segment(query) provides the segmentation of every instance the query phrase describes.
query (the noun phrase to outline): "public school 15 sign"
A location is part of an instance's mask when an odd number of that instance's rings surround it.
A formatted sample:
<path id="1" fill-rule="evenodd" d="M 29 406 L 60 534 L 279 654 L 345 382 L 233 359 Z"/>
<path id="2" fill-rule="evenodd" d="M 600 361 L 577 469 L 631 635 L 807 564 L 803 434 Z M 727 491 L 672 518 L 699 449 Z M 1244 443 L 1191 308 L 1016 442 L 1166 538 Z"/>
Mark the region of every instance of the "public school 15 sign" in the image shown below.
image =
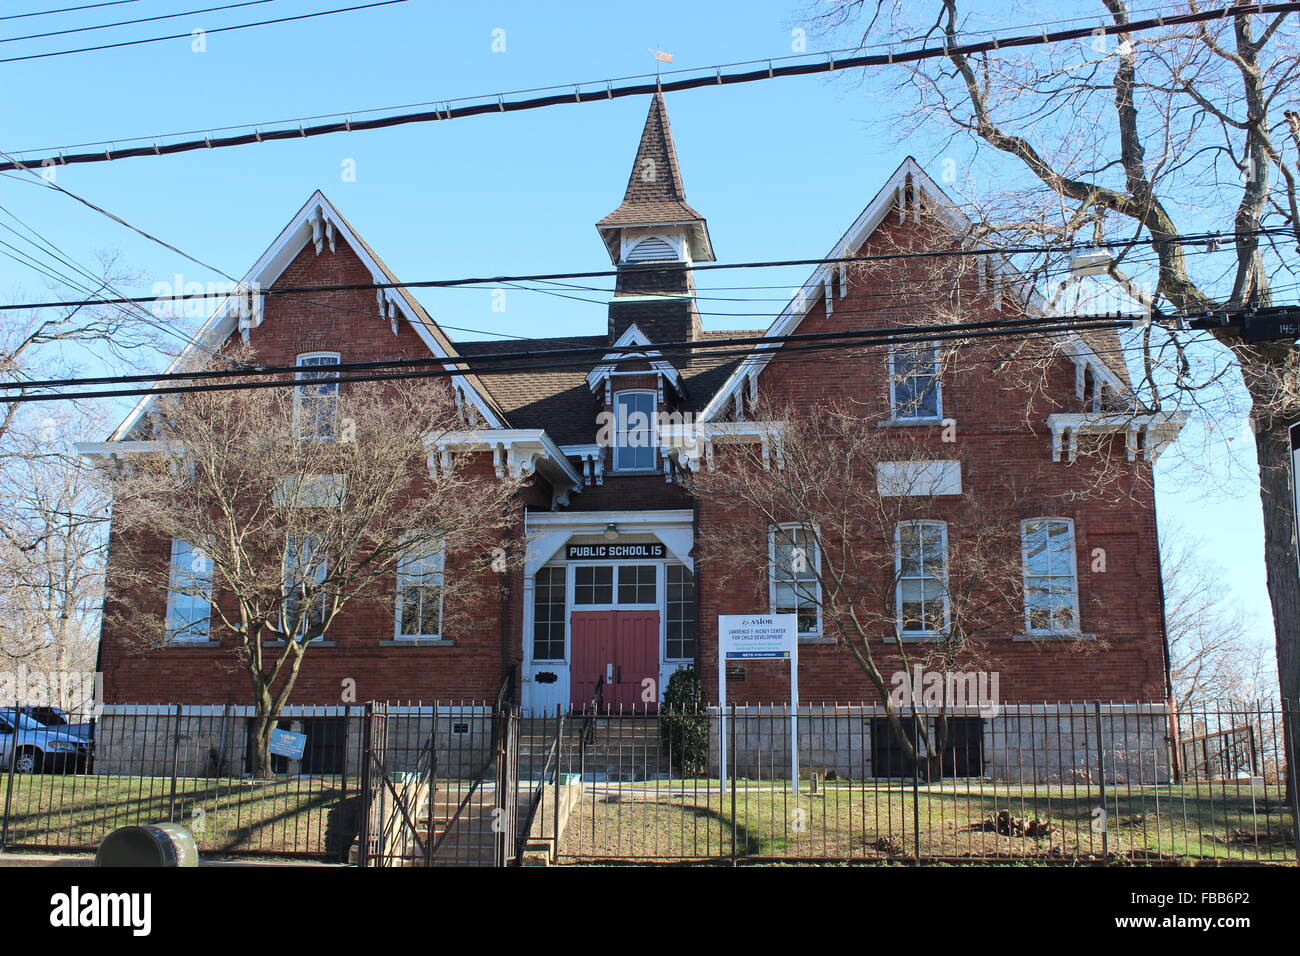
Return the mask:
<path id="1" fill-rule="evenodd" d="M 666 557 L 666 547 L 660 543 L 645 543 L 603 544 L 569 544 L 566 549 L 567 560 L 632 559 L 661 559 Z"/>

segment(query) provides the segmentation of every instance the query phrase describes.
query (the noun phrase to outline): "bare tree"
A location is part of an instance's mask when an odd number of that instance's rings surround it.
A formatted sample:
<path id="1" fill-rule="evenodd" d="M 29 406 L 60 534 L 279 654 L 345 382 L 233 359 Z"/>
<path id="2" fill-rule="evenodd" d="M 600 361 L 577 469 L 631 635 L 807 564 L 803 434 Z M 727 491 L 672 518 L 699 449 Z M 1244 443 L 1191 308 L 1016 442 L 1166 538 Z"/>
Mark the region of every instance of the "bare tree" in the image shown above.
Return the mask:
<path id="1" fill-rule="evenodd" d="M 1119 38 L 1096 35 L 1090 41 L 970 55 L 961 52 L 899 68 L 888 95 L 906 103 L 912 129 L 935 129 L 952 151 L 983 143 L 1003 159 L 975 182 L 972 209 L 979 235 L 1049 243 L 1094 242 L 1114 250 L 1113 277 L 1141 279 L 1149 291 L 1148 306 L 1189 316 L 1271 305 L 1277 295 L 1294 293 L 1294 245 L 1300 238 L 1300 122 L 1294 113 L 1300 62 L 1294 16 L 1251 14 L 1248 8 L 1222 21 L 1161 29 Z M 1281 696 L 1300 701 L 1300 580 L 1295 573 L 1294 520 L 1288 477 L 1287 423 L 1300 415 L 1300 365 L 1293 342 L 1247 342 L 1227 327 L 1196 335 L 1157 321 L 1133 343 L 1148 408 L 1194 408 L 1222 424 L 1234 396 L 1244 391 L 1255 439 Z M 862 42 L 957 45 L 974 30 L 1006 28 L 956 0 L 919 4 L 890 0 L 851 0 L 816 18 L 827 32 L 849 31 Z M 1132 17 L 1126 0 L 1099 0 L 1098 13 L 1106 24 L 1125 25 Z M 1063 257 L 1046 255 L 1023 265 L 1030 276 L 1046 276 Z M 1021 5 L 1025 20 L 1052 21 L 1060 12 Z M 1007 188 L 1017 169 L 1024 188 Z M 984 161 L 973 154 L 968 168 L 980 168 Z M 1288 727 L 1294 740 L 1300 715 Z M 1211 231 L 1222 235 L 1187 241 Z"/>
<path id="2" fill-rule="evenodd" d="M 759 407 L 755 414 L 761 442 L 721 444 L 717 453 L 683 478 L 708 518 L 699 540 L 699 560 L 721 588 L 748 595 L 758 606 L 767 606 L 770 561 L 775 573 L 775 613 L 797 613 L 802 631 L 830 640 L 851 654 L 884 706 L 888 720 L 908 759 L 917 760 L 931 777 L 942 776 L 950 705 L 976 702 L 951 699 L 956 671 L 973 671 L 986 661 L 981 637 L 1017 618 L 1022 585 L 1019 528 L 1004 517 L 1021 496 L 1021 489 L 1006 487 L 992 503 L 968 489 L 957 491 L 933 460 L 934 443 L 877 427 L 877 410 L 852 401 L 824 405 Z M 935 728 L 907 721 L 900 679 L 910 685 L 916 665 L 936 677 Z M 773 554 L 755 545 L 772 533 Z"/>
<path id="3" fill-rule="evenodd" d="M 1201 543 L 1179 530 L 1161 535 L 1161 558 L 1165 597 L 1165 619 L 1174 696 L 1181 710 L 1227 702 L 1253 706 L 1274 699 L 1276 692 L 1276 665 L 1260 637 L 1258 620 L 1224 590 L 1222 570 L 1201 556 Z"/>
<path id="4" fill-rule="evenodd" d="M 313 646 L 350 605 L 368 599 L 389 606 L 393 578 L 400 568 L 413 586 L 404 590 L 398 613 L 412 634 L 429 634 L 464 621 L 496 587 L 506 567 L 501 535 L 519 480 L 475 471 L 470 455 L 447 459 L 433 452 L 437 439 L 463 427 L 446 384 L 353 384 L 287 388 L 222 390 L 158 399 L 145 452 L 109 471 L 114 498 L 113 551 L 106 625 L 144 647 L 184 639 L 234 639 L 233 662 L 249 674 L 257 716 L 253 727 L 255 773 L 270 773 L 269 739 Z M 158 595 L 173 595 L 167 609 Z"/>
<path id="5" fill-rule="evenodd" d="M 95 656 L 102 595 L 108 503 L 91 468 L 74 454 L 70 437 L 89 427 L 86 416 L 67 406 L 36 419 L 34 428 L 11 427 L 6 443 L 8 455 L 0 476 L 3 522 L 0 538 L 0 664 L 13 675 L 21 666 L 29 675 L 19 688 L 24 703 L 52 704 L 84 712 L 93 701 Z"/>

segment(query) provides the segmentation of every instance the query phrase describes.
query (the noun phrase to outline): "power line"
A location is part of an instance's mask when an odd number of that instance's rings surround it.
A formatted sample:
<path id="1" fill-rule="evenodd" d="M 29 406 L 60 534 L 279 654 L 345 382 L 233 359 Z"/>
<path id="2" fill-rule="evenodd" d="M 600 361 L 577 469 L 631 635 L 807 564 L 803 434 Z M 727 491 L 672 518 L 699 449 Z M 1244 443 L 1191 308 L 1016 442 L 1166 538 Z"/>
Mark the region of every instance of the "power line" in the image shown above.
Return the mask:
<path id="1" fill-rule="evenodd" d="M 0 21 L 35 17 L 56 14 L 65 12 L 85 10 L 129 3 L 138 2 L 138 0 L 106 0 L 106 2 L 101 2 L 80 6 L 60 8 L 58 9 L 0 16 Z"/>
<path id="2" fill-rule="evenodd" d="M 1166 27 L 1203 23 L 1248 14 L 1288 13 L 1300 10 L 1300 2 L 1239 4 L 1220 9 L 1165 15 L 1124 23 L 1012 36 L 970 43 L 837 58 L 838 50 L 824 55 L 825 61 L 774 66 L 774 62 L 791 57 L 724 64 L 709 68 L 702 76 L 665 80 L 662 75 L 643 75 L 644 82 L 615 87 L 613 80 L 587 81 L 542 89 L 558 91 L 542 96 L 506 101 L 504 93 L 470 98 L 487 101 L 453 108 L 450 100 L 442 101 L 443 108 L 354 121 L 348 113 L 341 122 L 266 131 L 251 125 L 252 131 L 213 139 L 209 134 L 199 139 L 159 145 L 155 136 L 152 145 L 113 150 L 117 141 L 104 141 L 93 145 L 104 147 L 103 152 L 47 155 L 24 161 L 34 164 L 57 165 L 106 162 L 125 158 L 219 148 L 345 132 L 379 129 L 415 123 L 440 121 L 498 112 L 515 112 L 573 103 L 582 103 L 713 86 L 754 82 L 782 77 L 812 75 L 866 67 L 913 63 L 953 55 L 969 55 L 1109 35 L 1125 35 Z M 723 69 L 766 62 L 766 68 L 723 74 Z M 0 170 L 16 167 L 0 164 Z"/>
<path id="3" fill-rule="evenodd" d="M 256 22 L 216 28 L 202 31 L 205 35 L 229 32 L 270 25 L 304 20 L 407 2 L 409 0 L 377 0 L 375 2 L 354 6 L 291 16 Z M 193 34 L 188 32 L 179 34 L 133 40 L 74 49 L 39 53 L 0 59 L 0 63 L 10 63 L 125 47 L 179 39 L 191 39 Z M 0 165 L 0 169 L 13 169 L 13 165 Z"/>
<path id="4" fill-rule="evenodd" d="M 768 336 L 741 336 L 709 340 L 680 340 L 640 346 L 620 346 L 618 350 L 631 356 L 620 361 L 644 360 L 648 356 L 656 359 L 672 350 L 711 352 L 716 349 L 737 346 L 765 346 L 846 339 L 859 340 L 896 337 L 911 333 L 922 334 L 931 331 L 955 332 L 994 329 L 1019 329 L 1066 322 L 1097 320 L 1095 316 L 1063 316 L 1059 317 L 1033 317 L 946 324 L 942 326 L 862 329 Z M 611 351 L 610 345 L 535 350 L 522 357 L 518 352 L 503 352 L 446 358 L 432 357 L 341 363 L 325 367 L 331 376 L 345 372 L 390 367 L 413 367 L 468 362 L 478 365 L 483 363 L 531 361 L 541 358 L 595 356 L 601 359 Z M 97 384 L 169 381 L 302 372 L 301 366 L 261 366 L 244 370 L 204 370 L 188 372 L 31 381 L 13 383 L 0 381 L 0 390 L 22 387 L 60 387 L 73 384 Z M 1099 319 L 1109 322 L 1121 321 L 1108 315 Z M 595 364 L 610 364 L 600 360 Z"/>
<path id="5" fill-rule="evenodd" d="M 0 398 L 0 404 L 7 404 L 76 399 L 106 398 L 290 387 L 319 387 L 323 385 L 498 374 L 585 369 L 594 364 L 616 364 L 648 360 L 641 354 L 606 360 L 539 363 L 533 358 L 514 355 L 515 365 L 482 367 L 475 364 L 475 359 L 440 360 L 443 365 L 454 361 L 458 368 L 423 368 L 411 371 L 343 377 L 315 370 L 311 379 L 294 378 L 265 381 L 170 386 L 71 393 L 50 393 Z M 859 330 L 888 333 L 868 342 L 824 341 L 787 345 L 770 352 L 773 356 L 792 353 L 850 349 L 983 338 L 1127 328 L 1133 324 L 1129 320 L 1099 319 L 1054 324 L 1042 323 L 1035 327 L 995 328 L 956 331 L 943 327 L 879 330 Z M 713 352 L 709 357 L 748 357 L 765 354 L 764 350 L 751 349 Z M 652 356 L 653 360 L 689 359 L 692 355 L 668 352 Z M 68 384 L 78 384 L 80 380 L 68 380 Z"/>
<path id="6" fill-rule="evenodd" d="M 167 138 L 223 132 L 254 127 L 261 127 L 364 115 L 478 100 L 485 96 L 469 96 L 433 101 L 426 101 L 286 118 L 277 120 L 177 131 L 147 136 L 126 136 L 113 141 L 86 142 L 50 147 L 33 147 L 17 152 L 59 152 L 93 146 L 113 146 L 121 143 L 144 142 Z M 806 59 L 813 56 L 826 56 L 852 53 L 870 49 L 893 50 L 894 42 L 861 43 L 853 47 L 759 59 L 722 64 L 721 68 L 756 65 Z M 682 68 L 650 74 L 636 74 L 610 78 L 600 82 L 604 84 L 621 83 L 627 81 L 700 72 L 701 68 Z M 1067 23 L 1093 22 L 1098 18 L 1094 15 L 1036 22 L 1030 25 L 1036 29 Z M 511 96 L 572 88 L 573 84 L 504 91 L 499 96 Z M 1130 9 L 1130 15 L 1180 8 L 1178 3 Z M 997 30 L 967 30 L 965 36 L 993 36 Z M 1006 29 L 1017 30 L 1022 28 L 1018 25 Z M 720 67 L 714 66 L 706 69 L 715 70 Z"/>
<path id="7" fill-rule="evenodd" d="M 39 39 L 119 27 L 206 13 L 215 12 L 272 2 L 275 0 L 245 0 L 241 2 L 176 13 L 74 28 L 16 37 L 0 38 L 0 43 L 17 42 L 26 40 Z"/>
<path id="8" fill-rule="evenodd" d="M 727 263 L 651 263 L 630 265 L 617 269 L 562 273 L 406 281 L 327 284 L 313 286 L 257 289 L 257 295 L 275 295 L 412 288 L 444 288 L 461 286 L 607 277 L 661 271 L 667 269 L 696 272 L 719 270 L 813 266 L 843 263 L 991 256 L 1060 252 L 1094 248 L 1092 242 L 1053 245 L 990 247 L 919 252 L 882 253 L 870 255 Z M 207 292 L 188 295 L 126 297 L 115 299 L 0 304 L 0 311 L 7 311 L 74 306 L 181 302 L 230 297 L 232 292 Z M 1170 237 L 1124 240 L 1124 246 L 1170 243 L 1196 244 L 1227 239 L 1290 233 L 1287 228 L 1278 226 L 1233 233 L 1211 232 Z"/>

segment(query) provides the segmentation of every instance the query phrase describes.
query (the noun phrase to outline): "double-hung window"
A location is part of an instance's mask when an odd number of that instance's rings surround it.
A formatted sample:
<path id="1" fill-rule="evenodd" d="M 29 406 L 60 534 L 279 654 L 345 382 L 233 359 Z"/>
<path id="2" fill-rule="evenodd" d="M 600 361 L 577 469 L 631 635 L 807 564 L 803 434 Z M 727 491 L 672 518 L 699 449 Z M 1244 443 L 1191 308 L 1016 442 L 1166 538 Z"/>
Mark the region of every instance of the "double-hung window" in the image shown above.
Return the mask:
<path id="1" fill-rule="evenodd" d="M 310 635 L 313 640 L 321 640 L 326 612 L 326 595 L 324 586 L 328 576 L 328 562 L 321 538 L 310 534 L 292 534 L 287 538 L 283 564 L 284 573 L 283 590 L 283 624 L 285 634 L 296 640 L 304 640 Z"/>
<path id="2" fill-rule="evenodd" d="M 821 631 L 821 592 L 818 571 L 820 564 L 817 537 L 813 529 L 798 525 L 782 525 L 770 529 L 769 554 L 771 570 L 771 586 L 770 601 L 773 613 L 798 615 L 798 631 L 801 636 L 818 636 Z"/>
<path id="3" fill-rule="evenodd" d="M 340 365 L 339 353 L 309 353 L 297 356 L 297 380 L 306 383 L 295 387 L 295 428 L 298 439 L 332 440 L 336 435 L 338 414 L 339 385 L 337 381 L 319 381 L 324 378 L 337 376 L 337 372 L 331 367 Z"/>
<path id="4" fill-rule="evenodd" d="M 615 471 L 652 471 L 656 469 L 656 438 L 654 426 L 657 408 L 657 393 L 649 390 L 625 390 L 614 393 L 614 441 L 613 466 Z"/>
<path id="5" fill-rule="evenodd" d="M 174 538 L 171 549 L 166 623 L 168 639 L 175 642 L 189 642 L 209 640 L 213 578 L 213 562 L 203 550 L 180 538 Z"/>
<path id="6" fill-rule="evenodd" d="M 891 418 L 898 421 L 925 420 L 937 420 L 941 418 L 941 392 L 938 348 L 930 342 L 892 346 L 889 355 L 889 391 Z"/>
<path id="7" fill-rule="evenodd" d="M 896 626 L 901 636 L 940 637 L 947 631 L 949 622 L 949 606 L 947 590 L 947 528 L 942 521 L 908 521 L 897 525 L 895 547 Z"/>
<path id="8" fill-rule="evenodd" d="M 397 606 L 396 613 L 396 635 L 397 639 L 441 638 L 444 561 L 444 550 L 433 542 L 427 542 L 420 545 L 412 545 L 400 558 L 396 571 Z"/>
<path id="9" fill-rule="evenodd" d="M 1021 538 L 1025 596 L 1024 600 L 1026 628 L 1029 634 L 1070 633 L 1079 631 L 1078 595 L 1073 521 L 1062 518 L 1034 518 L 1021 522 Z"/>

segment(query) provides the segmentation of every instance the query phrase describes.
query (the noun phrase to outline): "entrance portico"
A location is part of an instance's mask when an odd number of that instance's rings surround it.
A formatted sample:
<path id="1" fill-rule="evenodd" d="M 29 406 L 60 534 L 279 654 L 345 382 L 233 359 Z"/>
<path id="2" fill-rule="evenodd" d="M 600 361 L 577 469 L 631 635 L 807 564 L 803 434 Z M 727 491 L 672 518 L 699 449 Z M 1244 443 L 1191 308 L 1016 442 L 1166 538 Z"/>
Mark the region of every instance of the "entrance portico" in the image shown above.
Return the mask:
<path id="1" fill-rule="evenodd" d="M 521 703 L 526 713 L 554 713 L 556 706 L 581 708 L 588 703 L 599 685 L 604 703 L 616 709 L 654 709 L 672 672 L 695 661 L 696 631 L 693 548 L 693 513 L 687 509 L 656 511 L 606 511 L 528 514 L 522 641 L 523 658 Z"/>

